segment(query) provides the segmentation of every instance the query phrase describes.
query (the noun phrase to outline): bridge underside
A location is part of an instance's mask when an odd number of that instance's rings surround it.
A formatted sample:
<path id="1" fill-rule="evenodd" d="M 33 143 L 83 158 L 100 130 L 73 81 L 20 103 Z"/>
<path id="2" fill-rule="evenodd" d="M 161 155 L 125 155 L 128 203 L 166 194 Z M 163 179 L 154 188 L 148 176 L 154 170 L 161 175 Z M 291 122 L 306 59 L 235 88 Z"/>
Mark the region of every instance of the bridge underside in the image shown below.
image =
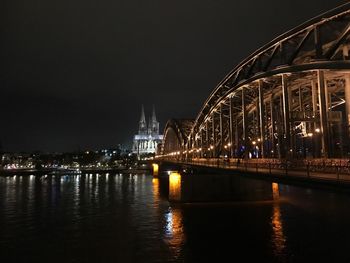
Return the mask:
<path id="1" fill-rule="evenodd" d="M 350 40 L 350 5 L 349 3 L 311 20 L 279 37 L 257 51 L 233 69 L 215 89 L 204 104 L 186 138 L 177 136 L 179 144 L 173 148 L 165 139 L 164 144 L 170 146 L 163 149 L 163 154 L 179 153 L 188 158 L 216 158 L 225 156 L 231 158 L 334 158 L 349 157 L 350 151 L 349 127 L 350 123 L 350 62 L 349 58 Z"/>

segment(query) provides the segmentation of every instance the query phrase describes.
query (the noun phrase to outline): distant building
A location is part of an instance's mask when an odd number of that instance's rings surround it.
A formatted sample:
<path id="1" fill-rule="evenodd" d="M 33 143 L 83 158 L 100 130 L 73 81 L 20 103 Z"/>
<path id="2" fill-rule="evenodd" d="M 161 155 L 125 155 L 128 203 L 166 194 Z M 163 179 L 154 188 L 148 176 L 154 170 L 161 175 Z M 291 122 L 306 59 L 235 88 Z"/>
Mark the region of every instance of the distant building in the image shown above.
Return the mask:
<path id="1" fill-rule="evenodd" d="M 138 133 L 134 137 L 132 152 L 139 156 L 141 155 L 154 153 L 156 152 L 158 143 L 161 143 L 163 139 L 163 135 L 159 134 L 159 123 L 156 118 L 155 109 L 153 105 L 152 117 L 149 120 L 148 127 L 147 125 L 143 106 L 142 104 L 141 117 L 139 123 L 139 128 Z"/>

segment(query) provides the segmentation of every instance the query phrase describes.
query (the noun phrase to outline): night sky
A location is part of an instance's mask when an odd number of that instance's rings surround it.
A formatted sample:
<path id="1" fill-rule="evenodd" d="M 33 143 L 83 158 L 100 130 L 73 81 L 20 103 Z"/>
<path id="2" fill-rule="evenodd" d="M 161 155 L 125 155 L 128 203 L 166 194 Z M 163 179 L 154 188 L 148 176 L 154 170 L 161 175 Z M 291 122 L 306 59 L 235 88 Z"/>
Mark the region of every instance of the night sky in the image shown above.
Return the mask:
<path id="1" fill-rule="evenodd" d="M 152 103 L 156 106 L 157 116 L 163 129 L 167 118 L 195 118 L 204 101 L 220 80 L 245 57 L 280 34 L 331 8 L 347 1 L 305 0 L 247 0 L 143 0 L 59 0 L 3 0 L 0 5 L 0 57 L 2 69 L 0 73 L 1 104 L 0 140 L 5 151 L 67 151 L 115 147 L 119 143 L 131 146 L 132 138 L 138 128 L 141 104 L 145 104 L 146 118 L 151 114 Z"/>

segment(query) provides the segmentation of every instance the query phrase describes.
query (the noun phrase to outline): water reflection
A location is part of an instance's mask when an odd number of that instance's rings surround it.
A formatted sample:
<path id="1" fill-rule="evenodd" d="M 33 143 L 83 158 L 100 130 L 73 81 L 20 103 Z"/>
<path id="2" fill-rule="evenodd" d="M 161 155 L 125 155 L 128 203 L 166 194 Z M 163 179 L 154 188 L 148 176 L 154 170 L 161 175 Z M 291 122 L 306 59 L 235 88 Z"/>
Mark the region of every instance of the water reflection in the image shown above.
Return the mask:
<path id="1" fill-rule="evenodd" d="M 166 226 L 165 227 L 165 238 L 171 252 L 175 258 L 179 258 L 181 255 L 181 251 L 183 246 L 185 242 L 185 235 L 183 223 L 183 218 L 182 209 L 180 208 L 173 208 L 171 207 L 165 215 Z"/>
<path id="2" fill-rule="evenodd" d="M 284 234 L 281 213 L 280 200 L 279 185 L 276 183 L 272 183 L 272 191 L 274 203 L 273 202 L 272 222 L 271 220 L 272 230 L 272 240 L 271 238 L 274 253 L 277 257 L 283 255 L 286 247 L 286 238 Z"/>
<path id="3" fill-rule="evenodd" d="M 102 173 L 71 176 L 24 176 L 0 177 L 0 226 L 0 261 L 9 263 L 27 262 L 44 263 L 50 257 L 50 263 L 73 262 L 102 262 L 106 263 L 123 262 L 190 262 L 227 262 L 227 258 L 237 261 L 243 257 L 249 262 L 349 262 L 347 238 L 350 234 L 349 194 L 332 193 L 315 189 L 311 191 L 306 188 L 269 183 L 269 196 L 271 200 L 271 189 L 274 202 L 252 203 L 234 203 L 192 204 L 171 206 L 167 200 L 168 194 L 164 195 L 164 188 L 169 189 L 169 181 L 161 177 L 155 178 L 151 175 L 107 174 Z M 248 191 L 256 186 L 256 182 L 239 184 L 239 179 L 231 184 L 233 193 L 242 193 L 245 198 Z M 186 192 L 183 184 L 181 189 L 181 177 L 175 176 L 171 179 L 174 194 L 182 193 L 182 199 Z M 198 187 L 193 189 L 201 193 L 205 188 Z M 216 184 L 218 189 L 223 188 L 221 184 Z M 208 182 L 213 182 L 209 176 Z"/>
<path id="4" fill-rule="evenodd" d="M 153 192 L 154 202 L 156 202 L 156 204 L 159 200 L 160 193 L 159 190 L 159 179 L 157 178 L 153 178 L 152 180 Z"/>

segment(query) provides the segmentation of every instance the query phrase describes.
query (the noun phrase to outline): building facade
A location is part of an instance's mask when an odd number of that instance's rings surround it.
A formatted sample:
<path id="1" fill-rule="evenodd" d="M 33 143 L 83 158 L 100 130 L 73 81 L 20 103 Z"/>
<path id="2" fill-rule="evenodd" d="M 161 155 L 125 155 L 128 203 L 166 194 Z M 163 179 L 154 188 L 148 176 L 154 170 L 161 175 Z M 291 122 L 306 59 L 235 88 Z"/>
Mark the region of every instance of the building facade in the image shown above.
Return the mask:
<path id="1" fill-rule="evenodd" d="M 156 118 L 155 108 L 153 107 L 152 115 L 147 125 L 143 104 L 142 106 L 141 113 L 141 117 L 139 123 L 139 128 L 138 133 L 134 137 L 132 152 L 138 155 L 138 156 L 142 155 L 155 153 L 157 149 L 157 145 L 162 142 L 164 136 L 159 133 L 159 123 Z"/>

